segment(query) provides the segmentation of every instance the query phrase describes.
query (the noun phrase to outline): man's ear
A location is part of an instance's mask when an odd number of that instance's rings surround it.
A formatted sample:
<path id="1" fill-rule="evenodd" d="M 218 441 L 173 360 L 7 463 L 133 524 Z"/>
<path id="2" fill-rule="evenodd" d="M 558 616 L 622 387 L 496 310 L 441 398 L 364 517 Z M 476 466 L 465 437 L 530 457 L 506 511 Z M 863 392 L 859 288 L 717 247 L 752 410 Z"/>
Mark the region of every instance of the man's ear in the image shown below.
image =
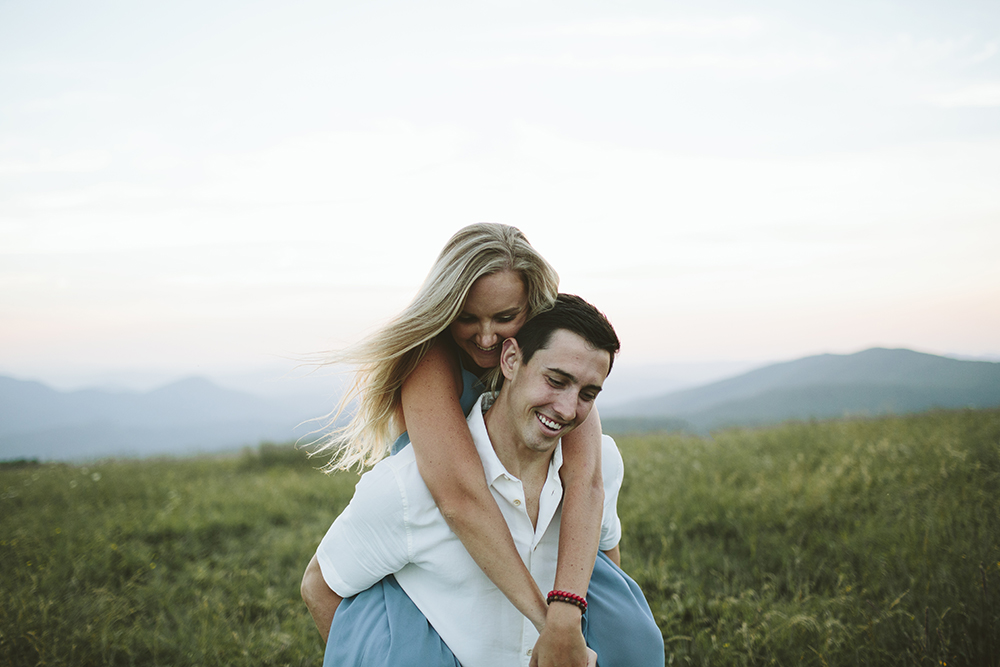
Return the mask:
<path id="1" fill-rule="evenodd" d="M 506 338 L 503 343 L 500 360 L 500 368 L 506 380 L 512 380 L 514 370 L 519 363 L 521 356 L 521 352 L 516 340 L 513 338 Z"/>

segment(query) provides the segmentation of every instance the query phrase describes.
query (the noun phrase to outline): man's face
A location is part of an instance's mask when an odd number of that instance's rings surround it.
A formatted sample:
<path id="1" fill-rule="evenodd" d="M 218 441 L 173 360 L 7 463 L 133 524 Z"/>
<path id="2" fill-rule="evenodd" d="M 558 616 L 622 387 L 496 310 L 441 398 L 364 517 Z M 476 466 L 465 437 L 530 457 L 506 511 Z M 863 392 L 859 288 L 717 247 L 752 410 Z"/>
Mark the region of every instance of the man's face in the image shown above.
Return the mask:
<path id="1" fill-rule="evenodd" d="M 507 403 L 512 413 L 511 417 L 523 445 L 534 451 L 543 452 L 551 450 L 559 440 L 586 419 L 609 371 L 610 355 L 606 350 L 594 350 L 580 335 L 561 329 L 553 332 L 547 346 L 535 352 L 528 364 L 521 363 L 520 351 L 513 339 L 505 344 L 501 366 L 509 383 L 504 390 L 509 392 Z"/>

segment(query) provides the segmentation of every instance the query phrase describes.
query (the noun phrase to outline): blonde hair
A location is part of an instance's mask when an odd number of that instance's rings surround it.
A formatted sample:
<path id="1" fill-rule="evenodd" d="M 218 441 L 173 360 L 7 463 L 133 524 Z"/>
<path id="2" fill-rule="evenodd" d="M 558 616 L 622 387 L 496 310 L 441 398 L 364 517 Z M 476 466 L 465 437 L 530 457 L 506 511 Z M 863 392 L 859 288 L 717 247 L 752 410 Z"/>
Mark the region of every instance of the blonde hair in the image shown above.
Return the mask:
<path id="1" fill-rule="evenodd" d="M 550 308 L 558 293 L 558 275 L 516 227 L 494 223 L 477 223 L 461 229 L 446 244 L 411 304 L 401 313 L 368 339 L 349 349 L 332 355 L 325 363 L 348 363 L 355 367 L 354 381 L 336 409 L 329 415 L 329 424 L 334 424 L 352 401 L 357 400 L 357 410 L 347 425 L 333 430 L 319 442 L 314 454 L 332 451 L 332 458 L 324 468 L 328 472 L 372 465 L 387 455 L 393 438 L 398 435 L 397 415 L 400 408 L 402 385 L 433 344 L 461 312 L 469 290 L 480 277 L 508 270 L 520 273 L 527 295 L 528 318 Z"/>

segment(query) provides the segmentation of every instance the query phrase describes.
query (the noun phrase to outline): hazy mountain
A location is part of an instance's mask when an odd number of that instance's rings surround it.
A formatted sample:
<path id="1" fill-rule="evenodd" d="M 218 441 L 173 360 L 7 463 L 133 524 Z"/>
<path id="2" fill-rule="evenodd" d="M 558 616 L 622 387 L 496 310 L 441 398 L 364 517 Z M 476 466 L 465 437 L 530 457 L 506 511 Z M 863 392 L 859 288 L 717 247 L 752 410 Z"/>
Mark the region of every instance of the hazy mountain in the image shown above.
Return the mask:
<path id="1" fill-rule="evenodd" d="M 638 400 L 703 385 L 740 374 L 766 364 L 755 362 L 738 361 L 706 362 L 637 363 L 625 359 L 617 359 L 613 370 L 604 383 L 600 401 L 601 411 L 613 410 Z"/>
<path id="2" fill-rule="evenodd" d="M 1000 363 L 958 360 L 901 349 L 876 348 L 850 355 L 825 354 L 767 366 L 735 377 L 692 389 L 668 393 L 601 411 L 609 428 L 636 428 L 687 424 L 691 430 L 701 431 L 724 426 L 772 423 L 784 420 L 914 412 L 935 408 L 992 407 L 1000 405 Z"/>
<path id="3" fill-rule="evenodd" d="M 93 389 L 65 392 L 57 391 L 37 382 L 0 377 L 0 458 L 75 459 L 125 455 L 144 456 L 154 454 L 220 451 L 270 440 L 287 441 L 302 436 L 317 427 L 318 423 L 300 424 L 332 408 L 332 401 L 321 395 L 311 402 L 300 399 L 267 398 L 224 388 L 202 378 L 187 378 L 148 392 L 113 391 Z"/>
<path id="4" fill-rule="evenodd" d="M 683 429 L 702 432 L 722 426 L 766 424 L 784 420 L 912 412 L 935 408 L 985 407 L 1000 406 L 1000 363 L 958 360 L 904 350 L 873 349 L 851 355 L 821 355 L 770 365 L 701 386 L 662 394 L 662 388 L 691 382 L 693 375 L 725 372 L 725 368 L 644 368 L 632 373 L 616 366 L 618 385 L 600 402 L 605 431 Z M 309 434 L 320 422 L 301 423 L 326 413 L 334 404 L 339 380 L 320 377 L 291 381 L 287 388 L 272 384 L 275 394 L 265 396 L 223 387 L 202 378 L 187 378 L 147 392 L 98 389 L 58 391 L 43 384 L 0 376 L 0 460 L 22 458 L 77 460 L 114 456 L 140 456 L 222 451 L 269 440 L 287 441 Z M 238 385 L 252 386 L 245 377 Z"/>

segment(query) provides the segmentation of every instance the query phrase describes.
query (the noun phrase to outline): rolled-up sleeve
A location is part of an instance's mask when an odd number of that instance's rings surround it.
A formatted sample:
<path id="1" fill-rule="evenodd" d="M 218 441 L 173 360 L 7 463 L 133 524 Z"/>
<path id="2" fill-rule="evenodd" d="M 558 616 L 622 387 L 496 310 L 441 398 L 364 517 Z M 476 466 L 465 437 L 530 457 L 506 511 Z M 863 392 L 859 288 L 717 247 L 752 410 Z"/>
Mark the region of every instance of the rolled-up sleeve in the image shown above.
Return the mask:
<path id="1" fill-rule="evenodd" d="M 410 560 L 410 541 L 408 532 L 406 495 L 403 487 L 391 466 L 379 466 L 362 476 L 356 487 L 354 496 L 349 505 L 331 526 L 318 547 L 316 554 L 324 579 L 331 589 L 342 597 L 352 596 L 370 587 L 389 574 L 397 572 Z"/>
<path id="2" fill-rule="evenodd" d="M 609 435 L 602 435 L 602 473 L 605 493 L 603 514 L 599 547 L 601 551 L 607 551 L 613 548 L 619 543 L 622 531 L 621 524 L 617 511 L 617 502 L 624 475 L 624 463 L 615 441 Z"/>

